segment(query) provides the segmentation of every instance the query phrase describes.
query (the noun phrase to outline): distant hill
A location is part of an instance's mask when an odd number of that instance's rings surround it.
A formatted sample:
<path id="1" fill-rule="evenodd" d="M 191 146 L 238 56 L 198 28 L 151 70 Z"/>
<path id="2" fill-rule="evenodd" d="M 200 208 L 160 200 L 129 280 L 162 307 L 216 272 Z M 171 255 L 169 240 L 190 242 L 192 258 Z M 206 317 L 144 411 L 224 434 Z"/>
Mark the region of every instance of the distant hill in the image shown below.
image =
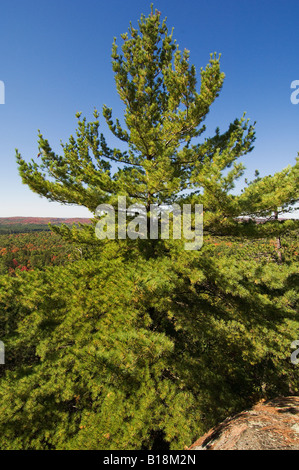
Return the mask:
<path id="1" fill-rule="evenodd" d="M 0 225 L 23 224 L 35 224 L 42 225 L 50 223 L 57 224 L 63 224 L 84 223 L 90 223 L 90 219 L 86 218 L 64 218 L 42 217 L 10 217 L 6 218 L 0 217 Z"/>
<path id="2" fill-rule="evenodd" d="M 82 223 L 84 224 L 91 223 L 91 219 L 85 218 L 64 218 L 42 217 L 20 217 L 0 217 L 0 233 L 4 234 L 11 233 L 16 233 L 36 231 L 49 230 L 48 224 L 58 225 L 65 224 L 70 225 Z"/>

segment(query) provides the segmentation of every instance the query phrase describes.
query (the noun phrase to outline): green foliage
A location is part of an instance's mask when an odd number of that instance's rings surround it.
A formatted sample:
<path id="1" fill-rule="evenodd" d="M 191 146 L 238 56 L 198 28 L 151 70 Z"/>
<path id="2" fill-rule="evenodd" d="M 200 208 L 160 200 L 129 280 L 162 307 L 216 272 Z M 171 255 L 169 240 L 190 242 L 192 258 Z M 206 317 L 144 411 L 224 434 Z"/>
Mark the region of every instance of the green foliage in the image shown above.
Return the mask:
<path id="1" fill-rule="evenodd" d="M 233 196 L 227 196 L 228 190 L 233 188 L 235 179 L 243 174 L 243 166 L 236 163 L 237 159 L 251 150 L 254 139 L 254 128 L 243 118 L 235 120 L 222 135 L 217 128 L 214 137 L 208 138 L 202 143 L 191 143 L 205 132 L 204 120 L 223 85 L 224 75 L 220 70 L 220 58 L 212 54 L 206 68 L 201 70 L 200 90 L 196 92 L 197 84 L 195 67 L 189 64 L 189 51 L 181 52 L 167 29 L 166 22 L 161 22 L 159 12 L 153 13 L 147 18 L 142 15 L 139 25 L 139 32 L 131 26 L 128 34 L 123 35 L 122 55 L 114 41 L 112 51 L 113 66 L 117 90 L 125 106 L 124 120 L 125 130 L 117 119 L 114 124 L 111 109 L 104 105 L 103 115 L 112 133 L 127 145 L 127 150 L 110 149 L 107 144 L 104 135 L 99 133 L 99 113 L 94 111 L 95 121 L 89 123 L 77 112 L 78 126 L 76 137 L 71 136 L 68 143 L 62 145 L 64 155 L 60 156 L 54 153 L 48 141 L 39 133 L 39 147 L 41 162 L 26 163 L 17 150 L 17 159 L 22 180 L 34 191 L 50 199 L 64 203 L 85 205 L 94 213 L 100 203 L 116 204 L 118 194 L 127 196 L 129 202 L 145 204 L 148 211 L 151 204 L 171 203 L 178 200 L 183 203 L 182 191 L 188 190 L 188 201 L 197 202 L 196 195 L 199 190 L 203 191 L 203 203 L 216 219 L 222 218 L 227 206 L 235 205 Z M 219 198 L 224 209 L 215 214 L 215 204 L 219 208 Z M 119 165 L 112 175 L 112 163 Z M 237 211 L 230 209 L 231 215 L 236 215 Z M 232 167 L 226 176 L 222 175 Z M 206 224 L 210 223 L 206 215 Z"/>
<path id="2" fill-rule="evenodd" d="M 169 256 L 145 261 L 139 257 L 125 262 L 124 257 L 115 255 L 107 264 L 107 253 L 102 253 L 102 260 L 78 261 L 66 267 L 49 268 L 43 272 L 26 273 L 16 278 L 2 277 L 0 290 L 1 320 L 1 337 L 5 337 L 7 362 L 0 390 L 1 449 L 151 449 L 155 435 L 160 432 L 173 449 L 181 449 L 190 444 L 195 437 L 219 420 L 262 398 L 298 391 L 298 374 L 290 361 L 290 344 L 298 334 L 298 264 L 280 265 L 273 261 L 248 258 L 240 263 L 243 253 L 241 246 L 235 258 L 224 251 L 219 257 L 219 245 L 207 244 L 199 256 L 197 252 L 170 252 Z"/>
<path id="3" fill-rule="evenodd" d="M 133 266 L 126 266 L 118 259 L 109 264 L 80 262 L 64 270 L 55 269 L 55 282 L 51 270 L 41 275 L 29 274 L 30 282 L 23 284 L 14 278 L 10 287 L 17 294 L 14 302 L 19 312 L 19 323 L 6 334 L 8 369 L 7 378 L 3 384 L 2 392 L 6 398 L 2 422 L 10 422 L 1 438 L 1 449 L 11 445 L 16 448 L 136 448 L 138 441 L 150 443 L 149 431 L 161 425 L 166 409 L 170 407 L 177 388 L 163 377 L 167 357 L 173 352 L 173 342 L 164 334 L 150 330 L 151 320 L 145 308 L 141 305 L 138 290 L 138 273 Z M 180 406 L 177 396 L 178 406 L 173 412 L 178 413 Z M 8 296 L 10 291 L 6 286 L 5 292 L 4 296 Z M 9 327 L 5 318 L 4 329 Z M 186 390 L 182 397 L 189 398 Z M 17 356 L 18 367 L 14 368 Z"/>
<path id="4" fill-rule="evenodd" d="M 180 52 L 176 42 L 168 31 L 165 20 L 161 22 L 159 12 L 152 13 L 148 18 L 142 15 L 139 24 L 139 31 L 131 25 L 128 33 L 122 35 L 123 42 L 120 53 L 115 39 L 112 50 L 112 64 L 118 93 L 125 106 L 123 126 L 118 119 L 113 120 L 111 107 L 103 106 L 103 115 L 110 130 L 128 148 L 123 151 L 117 148 L 110 149 L 104 136 L 99 130 L 99 112 L 94 111 L 95 121 L 89 122 L 77 112 L 78 126 L 75 137 L 71 136 L 68 143 L 62 144 L 63 156 L 57 155 L 52 149 L 48 141 L 39 133 L 40 164 L 33 160 L 27 164 L 18 151 L 16 155 L 22 180 L 34 191 L 50 200 L 86 206 L 93 214 L 101 203 L 113 204 L 117 211 L 117 195 L 127 196 L 129 203 L 140 203 L 146 206 L 149 215 L 150 204 L 185 203 L 203 203 L 205 211 L 205 229 L 215 234 L 250 235 L 253 227 L 239 220 L 238 216 L 249 216 L 254 219 L 261 216 L 271 219 L 273 212 L 279 214 L 291 211 L 298 200 L 299 161 L 274 175 L 256 179 L 245 187 L 240 195 L 231 194 L 236 182 L 244 173 L 245 167 L 238 160 L 253 149 L 255 137 L 254 125 L 250 125 L 245 115 L 231 123 L 227 131 L 221 134 L 218 127 L 213 136 L 200 141 L 205 129 L 204 120 L 223 85 L 224 73 L 220 71 L 220 57 L 212 53 L 207 67 L 200 72 L 201 81 L 198 92 L 195 66 L 189 64 L 189 51 Z M 271 230 L 286 233 L 278 220 L 270 220 Z M 254 223 L 254 236 L 264 237 L 265 228 Z M 298 229 L 298 223 L 293 222 L 293 230 Z"/>

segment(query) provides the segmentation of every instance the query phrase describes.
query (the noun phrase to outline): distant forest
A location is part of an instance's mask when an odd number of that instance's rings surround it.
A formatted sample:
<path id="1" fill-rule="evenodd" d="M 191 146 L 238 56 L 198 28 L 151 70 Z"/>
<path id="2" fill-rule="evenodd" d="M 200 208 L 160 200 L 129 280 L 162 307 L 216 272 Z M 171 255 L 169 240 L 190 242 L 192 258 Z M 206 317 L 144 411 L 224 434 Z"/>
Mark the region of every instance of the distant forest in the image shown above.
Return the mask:
<path id="1" fill-rule="evenodd" d="M 40 231 L 50 231 L 49 223 L 56 225 L 60 225 L 65 224 L 70 225 L 82 223 L 89 223 L 91 219 L 83 218 L 62 218 L 40 217 L 10 217 L 6 218 L 0 218 L 0 234 L 5 234 L 24 233 Z"/>

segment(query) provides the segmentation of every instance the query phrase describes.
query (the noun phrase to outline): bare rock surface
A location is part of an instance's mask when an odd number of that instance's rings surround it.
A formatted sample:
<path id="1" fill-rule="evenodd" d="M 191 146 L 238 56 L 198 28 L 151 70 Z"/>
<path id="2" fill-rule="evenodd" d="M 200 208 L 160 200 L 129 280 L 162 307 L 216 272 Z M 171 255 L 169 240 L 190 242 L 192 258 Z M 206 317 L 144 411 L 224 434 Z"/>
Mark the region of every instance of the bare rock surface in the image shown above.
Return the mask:
<path id="1" fill-rule="evenodd" d="M 299 450 L 299 397 L 292 396 L 290 397 L 282 397 L 271 400 L 267 402 L 262 401 L 249 410 L 240 413 L 232 417 L 228 418 L 220 424 L 213 428 L 194 443 L 188 450 Z"/>

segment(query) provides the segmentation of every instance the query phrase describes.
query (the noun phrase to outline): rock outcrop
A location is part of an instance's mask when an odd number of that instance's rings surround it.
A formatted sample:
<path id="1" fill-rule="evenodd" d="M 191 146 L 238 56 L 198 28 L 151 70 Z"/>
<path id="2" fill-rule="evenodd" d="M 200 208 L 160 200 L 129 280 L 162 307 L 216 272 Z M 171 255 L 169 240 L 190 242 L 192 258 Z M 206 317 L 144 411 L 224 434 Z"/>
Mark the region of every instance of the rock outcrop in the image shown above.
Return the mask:
<path id="1" fill-rule="evenodd" d="M 299 450 L 299 397 L 292 396 L 290 397 L 281 397 L 267 402 L 263 401 L 259 403 L 249 410 L 240 413 L 230 418 L 228 418 L 220 424 L 212 429 L 194 443 L 189 449 L 192 450 Z"/>

